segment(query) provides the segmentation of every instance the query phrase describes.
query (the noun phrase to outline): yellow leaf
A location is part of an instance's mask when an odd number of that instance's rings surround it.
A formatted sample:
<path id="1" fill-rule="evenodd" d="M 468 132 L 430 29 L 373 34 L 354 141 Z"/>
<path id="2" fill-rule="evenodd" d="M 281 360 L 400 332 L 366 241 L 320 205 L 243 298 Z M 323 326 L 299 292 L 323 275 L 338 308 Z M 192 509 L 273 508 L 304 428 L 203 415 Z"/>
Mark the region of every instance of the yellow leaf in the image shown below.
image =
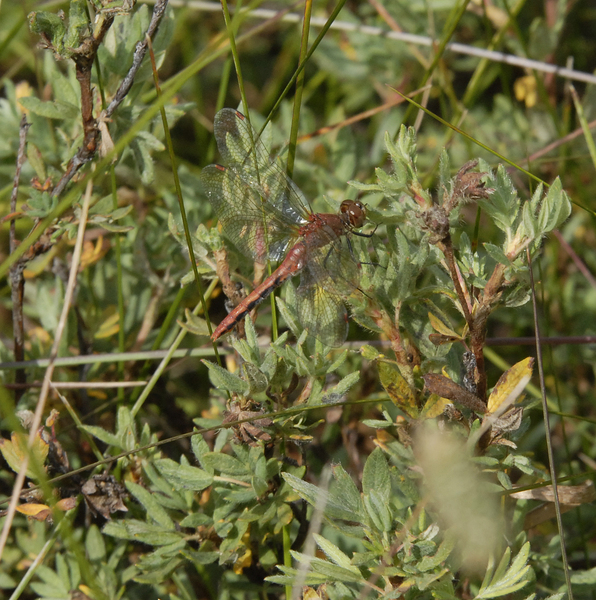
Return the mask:
<path id="1" fill-rule="evenodd" d="M 503 409 L 515 402 L 522 392 L 532 375 L 534 362 L 534 358 L 528 357 L 509 368 L 500 378 L 490 395 L 487 406 L 489 414 L 497 411 L 506 400 L 507 402 Z"/>
<path id="2" fill-rule="evenodd" d="M 88 600 L 94 597 L 93 594 L 93 590 L 88 586 L 84 584 L 80 584 L 77 589 L 84 594 L 84 598 L 81 600 Z"/>
<path id="3" fill-rule="evenodd" d="M 33 96 L 34 92 L 30 84 L 26 81 L 22 81 L 15 85 L 14 93 L 17 101 L 21 98 Z M 25 114 L 29 115 L 29 110 L 24 108 L 19 102 L 18 105 L 19 109 Z"/>
<path id="4" fill-rule="evenodd" d="M 376 360 L 385 356 L 379 352 L 373 347 L 367 344 L 365 344 L 359 349 L 363 357 L 368 360 Z"/>
<path id="5" fill-rule="evenodd" d="M 415 397 L 410 387 L 396 368 L 385 362 L 380 362 L 378 365 L 381 383 L 393 402 L 398 407 L 411 417 L 417 418 L 419 413 Z"/>
<path id="6" fill-rule="evenodd" d="M 29 516 L 34 516 L 38 515 L 42 511 L 49 511 L 50 507 L 46 505 L 42 504 L 32 503 L 23 504 L 16 507 L 16 510 L 20 513 Z"/>
<path id="7" fill-rule="evenodd" d="M 106 255 L 110 248 L 110 245 L 107 241 L 104 245 L 104 238 L 100 235 L 97 239 L 95 244 L 90 240 L 84 242 L 80 263 L 80 269 L 81 271 L 99 260 Z"/>
<path id="8" fill-rule="evenodd" d="M 441 320 L 430 312 L 428 314 L 429 322 L 433 329 L 439 333 L 444 336 L 451 337 L 456 339 L 460 339 L 459 335 L 449 327 Z"/>
<path id="9" fill-rule="evenodd" d="M 241 555 L 234 564 L 233 569 L 234 573 L 238 575 L 242 574 L 244 568 L 246 568 L 250 566 L 252 562 L 252 551 L 249 549 L 247 549 L 242 556 Z"/>
<path id="10" fill-rule="evenodd" d="M 94 336 L 97 339 L 102 339 L 110 337 L 115 334 L 119 331 L 119 317 L 118 313 L 114 312 L 113 314 L 109 315 L 99 327 L 97 331 Z"/>
<path id="11" fill-rule="evenodd" d="M 0 438 L 0 451 L 11 469 L 17 473 L 19 472 L 24 458 L 27 452 L 28 434 L 13 432 L 10 441 L 5 439 Z M 31 479 L 37 479 L 36 472 L 32 467 L 31 463 L 35 462 L 42 467 L 48 454 L 48 445 L 40 436 L 38 431 L 31 449 L 31 456 L 27 470 L 26 476 Z"/>
<path id="12" fill-rule="evenodd" d="M 421 419 L 430 419 L 435 418 L 441 415 L 444 411 L 446 406 L 450 404 L 450 400 L 439 396 L 435 394 L 431 394 L 423 407 L 420 415 Z"/>

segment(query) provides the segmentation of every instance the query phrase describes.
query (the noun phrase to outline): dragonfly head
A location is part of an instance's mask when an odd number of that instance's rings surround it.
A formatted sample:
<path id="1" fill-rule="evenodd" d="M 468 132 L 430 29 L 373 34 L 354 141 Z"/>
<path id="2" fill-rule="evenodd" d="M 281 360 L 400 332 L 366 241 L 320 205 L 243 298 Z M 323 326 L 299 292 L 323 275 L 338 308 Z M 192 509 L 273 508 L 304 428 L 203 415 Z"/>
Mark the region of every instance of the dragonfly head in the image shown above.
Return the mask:
<path id="1" fill-rule="evenodd" d="M 344 200 L 341 204 L 340 209 L 340 213 L 344 222 L 348 225 L 350 229 L 363 227 L 366 217 L 366 209 L 364 204 L 358 201 L 350 200 Z"/>

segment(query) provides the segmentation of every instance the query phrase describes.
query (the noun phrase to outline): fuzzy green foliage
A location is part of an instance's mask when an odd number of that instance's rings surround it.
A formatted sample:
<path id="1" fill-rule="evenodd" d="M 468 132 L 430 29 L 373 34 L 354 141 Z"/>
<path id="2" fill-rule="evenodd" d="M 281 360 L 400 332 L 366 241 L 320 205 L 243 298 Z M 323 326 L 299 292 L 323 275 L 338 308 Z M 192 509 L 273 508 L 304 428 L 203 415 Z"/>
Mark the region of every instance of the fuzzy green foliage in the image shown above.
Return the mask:
<path id="1" fill-rule="evenodd" d="M 548 182 L 536 184 L 502 165 L 487 151 L 428 119 L 414 131 L 412 110 L 395 104 L 346 127 L 343 120 L 392 100 L 387 86 L 413 91 L 435 57 L 373 29 L 394 22 L 410 33 L 426 34 L 430 12 L 438 38 L 448 33 L 458 12 L 448 3 L 386 3 L 383 17 L 368 3 L 348 3 L 339 15 L 349 31 L 328 31 L 307 65 L 294 179 L 315 213 L 335 213 L 346 197 L 365 202 L 368 220 L 345 244 L 340 261 L 329 252 L 322 264 L 353 268 L 355 282 L 333 288 L 349 310 L 350 325 L 346 347 L 329 348 L 302 325 L 308 321 L 297 279 L 289 281 L 245 323 L 243 336 L 227 338 L 221 363 L 208 345 L 209 329 L 187 259 L 196 261 L 214 321 L 226 315 L 220 287 L 232 297 L 253 286 L 259 267 L 218 228 L 200 173 L 205 165 L 219 160 L 243 167 L 246 197 L 283 198 L 285 148 L 294 120 L 291 102 L 285 98 L 265 128 L 265 117 L 298 63 L 299 28 L 273 22 L 264 33 L 241 11 L 233 19 L 250 120 L 262 143 L 256 155 L 249 141 L 228 136 L 229 156 L 218 157 L 211 124 L 218 109 L 240 103 L 222 18 L 170 6 L 152 43 L 162 91 L 158 101 L 148 55 L 112 118 L 93 122 L 101 134 L 97 150 L 60 195 L 52 193 L 89 133 L 81 118 L 80 57 L 101 28 L 110 23 L 94 58 L 89 91 L 95 119 L 114 97 L 150 24 L 152 5 L 123 1 L 71 1 L 63 11 L 35 11 L 28 16 L 26 32 L 19 6 L 3 6 L 0 50 L 7 68 L 0 105 L 0 192 L 4 215 L 8 215 L 23 111 L 29 121 L 15 213 L 16 247 L 23 250 L 25 359 L 46 359 L 59 328 L 67 271 L 80 223 L 85 185 L 91 180 L 91 204 L 75 294 L 62 334 L 54 382 L 136 382 L 134 389 L 66 391 L 36 435 L 39 468 L 28 473 L 42 490 L 26 492 L 0 564 L 0 588 L 20 597 L 69 598 L 76 592 L 98 600 L 129 598 L 288 598 L 293 586 L 307 598 L 403 598 L 418 600 L 561 598 L 565 585 L 555 520 L 538 521 L 532 510 L 549 478 L 542 421 L 527 347 L 494 352 L 486 337 L 525 337 L 533 331 L 532 292 L 541 299 L 547 335 L 592 335 L 594 292 L 583 277 L 596 262 L 591 213 L 572 209 L 571 200 L 593 211 L 591 166 L 582 138 L 572 138 L 551 164 L 530 164 L 529 170 Z M 574 128 L 567 103 L 541 75 L 522 79 L 504 67 L 446 52 L 432 75 L 431 108 L 496 151 L 520 162 Z M 455 31 L 480 43 L 488 31 L 501 50 L 542 60 L 573 54 L 584 71 L 595 44 L 583 30 L 590 14 L 567 13 L 563 2 L 548 18 L 496 2 L 480 18 L 472 9 L 461 15 Z M 555 445 L 559 475 L 574 476 L 593 456 L 592 350 L 567 344 L 550 351 L 546 383 L 551 409 L 580 418 L 571 432 L 559 420 Z M 581 510 L 564 515 L 575 598 L 591 598 L 594 580 L 589 540 L 596 536 L 592 488 L 587 484 L 566 489 Z M 39 389 L 1 391 L 3 493 L 7 498 L 25 452 L 16 411 L 35 408 Z M 14 361 L 10 318 L 1 328 L 0 360 Z M 596 96 L 589 84 L 581 99 L 588 120 L 596 109 Z M 25 381 L 42 381 L 46 363 L 28 363 Z M 16 302 L 6 281 L 2 303 L 6 316 Z M 158 111 L 162 105 L 173 140 L 170 146 Z M 528 254 L 541 288 L 531 289 Z M 14 369 L 1 370 L 2 383 L 14 383 Z M 177 169 L 184 209 L 172 182 Z M 44 235 L 33 244 L 25 238 L 41 229 Z M 163 350 L 158 368 L 149 350 Z M 70 472 L 102 460 L 93 471 Z M 18 413 L 26 430 L 30 413 Z M 374 27 L 349 30 L 350 22 Z M 8 232 L 1 239 L 8 257 Z"/>

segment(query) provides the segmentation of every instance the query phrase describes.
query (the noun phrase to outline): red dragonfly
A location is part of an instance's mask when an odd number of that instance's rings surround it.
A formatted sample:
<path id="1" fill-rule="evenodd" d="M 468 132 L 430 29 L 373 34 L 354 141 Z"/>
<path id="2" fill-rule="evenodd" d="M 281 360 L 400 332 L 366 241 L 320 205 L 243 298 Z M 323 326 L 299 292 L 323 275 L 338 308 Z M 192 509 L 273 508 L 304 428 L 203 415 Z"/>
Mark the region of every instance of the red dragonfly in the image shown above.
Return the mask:
<path id="1" fill-rule="evenodd" d="M 214 131 L 219 151 L 228 166 L 210 165 L 202 169 L 201 178 L 207 196 L 226 235 L 242 253 L 259 262 L 283 260 L 277 269 L 237 305 L 212 333 L 214 341 L 234 328 L 236 324 L 289 278 L 300 273 L 301 281 L 296 293 L 298 317 L 303 327 L 327 346 L 340 346 L 346 339 L 348 327 L 347 313 L 343 300 L 355 290 L 358 282 L 359 265 L 353 257 L 349 240 L 350 234 L 371 237 L 353 230 L 363 226 L 367 211 L 361 201 L 343 200 L 338 214 L 313 213 L 299 188 L 285 173 L 278 162 L 271 157 L 244 115 L 233 109 L 225 108 L 218 112 L 214 121 Z"/>

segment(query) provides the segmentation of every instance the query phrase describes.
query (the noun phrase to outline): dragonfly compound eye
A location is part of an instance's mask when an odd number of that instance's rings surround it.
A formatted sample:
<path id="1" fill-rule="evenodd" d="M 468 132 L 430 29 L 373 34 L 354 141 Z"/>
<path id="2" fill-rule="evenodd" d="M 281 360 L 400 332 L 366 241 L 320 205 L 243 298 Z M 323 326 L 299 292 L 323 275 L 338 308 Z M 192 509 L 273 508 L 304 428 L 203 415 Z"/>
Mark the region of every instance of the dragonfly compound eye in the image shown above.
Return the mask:
<path id="1" fill-rule="evenodd" d="M 360 201 L 344 200 L 341 205 L 340 208 L 342 215 L 346 215 L 349 222 L 350 227 L 355 228 L 359 228 L 363 226 L 366 218 L 366 208 Z"/>

